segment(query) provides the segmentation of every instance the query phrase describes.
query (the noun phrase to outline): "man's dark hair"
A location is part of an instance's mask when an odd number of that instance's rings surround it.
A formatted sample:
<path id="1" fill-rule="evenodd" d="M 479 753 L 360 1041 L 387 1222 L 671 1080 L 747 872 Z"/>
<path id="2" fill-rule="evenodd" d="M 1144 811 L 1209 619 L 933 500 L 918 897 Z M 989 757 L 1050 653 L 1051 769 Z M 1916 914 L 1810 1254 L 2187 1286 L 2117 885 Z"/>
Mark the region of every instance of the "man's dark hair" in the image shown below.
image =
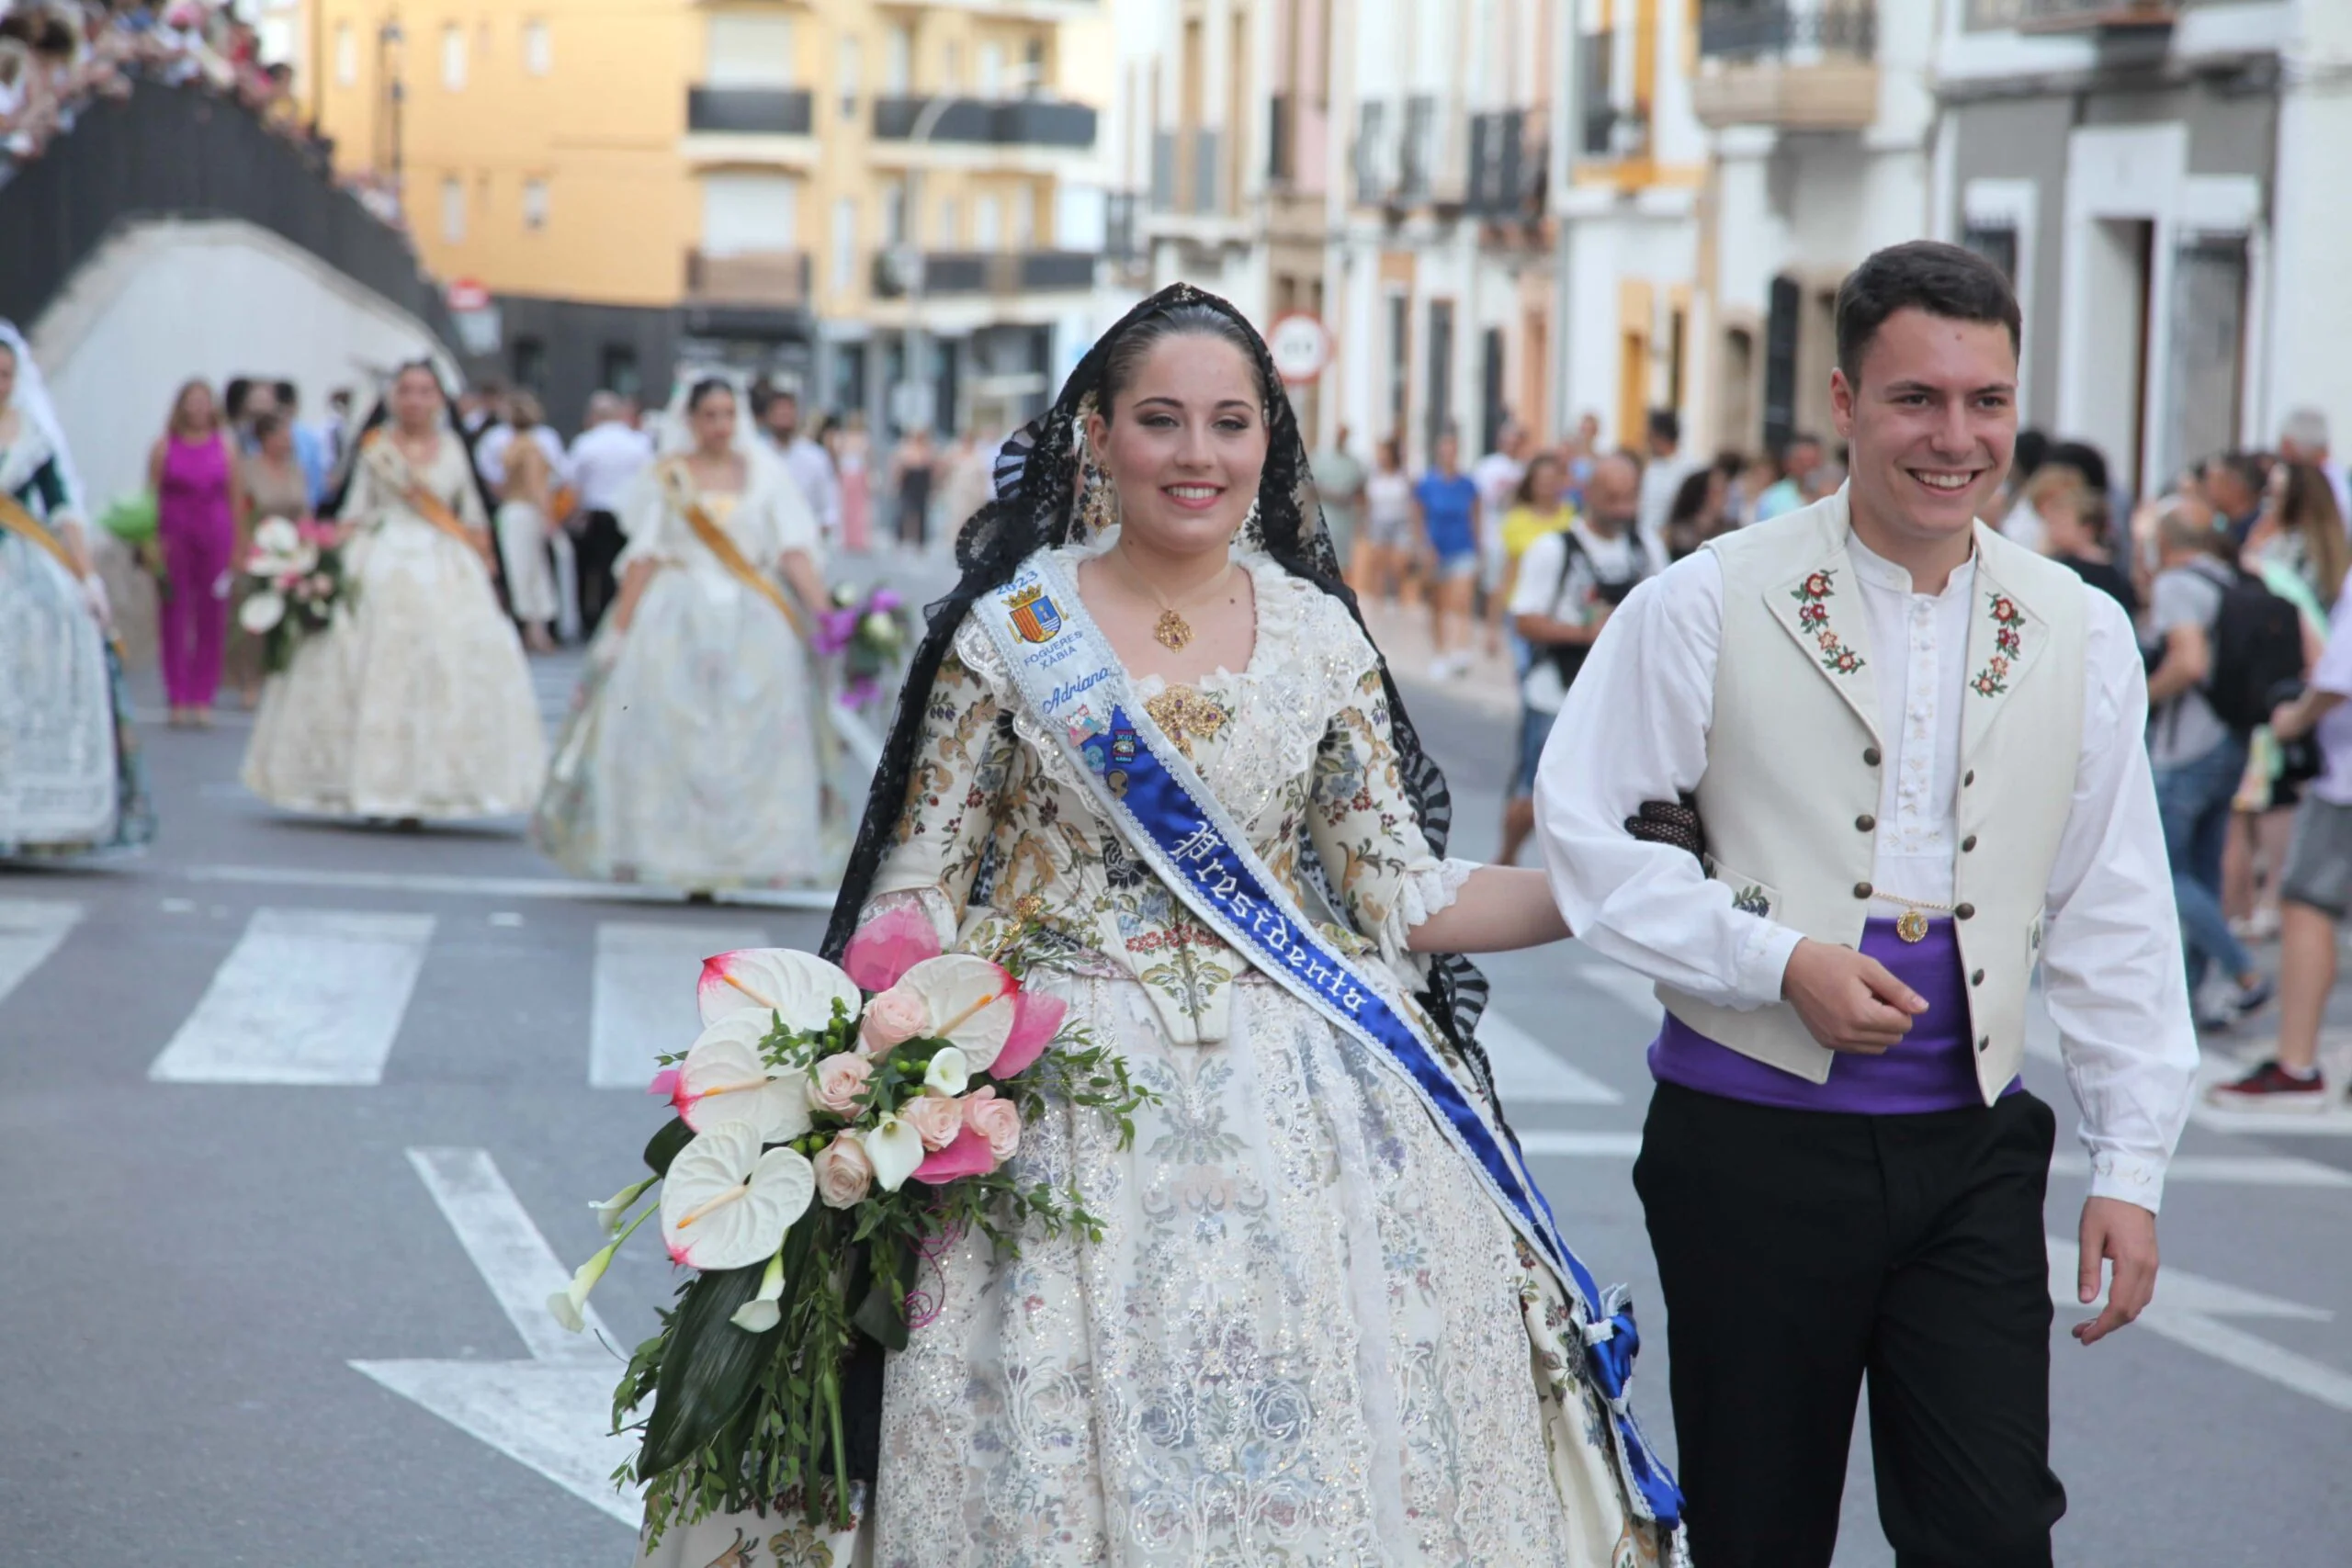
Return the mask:
<path id="1" fill-rule="evenodd" d="M 2010 478 L 2013 486 L 2020 486 L 2049 459 L 2052 444 L 2047 434 L 2038 429 L 2029 428 L 2019 432 L 2014 441 Z"/>
<path id="2" fill-rule="evenodd" d="M 1679 445 L 1680 438 L 1680 427 L 1678 414 L 1671 408 L 1657 408 L 1648 411 L 1646 417 L 1647 433 L 1651 438 L 1667 443 Z"/>
<path id="3" fill-rule="evenodd" d="M 2109 484 L 2109 467 L 2103 451 L 2088 443 L 2077 441 L 2064 441 L 2048 446 L 2042 461 L 2073 468 L 2083 476 L 2086 486 L 2098 496 L 2105 497 Z"/>
<path id="4" fill-rule="evenodd" d="M 299 409 L 299 390 L 296 383 L 288 379 L 282 379 L 273 383 L 276 400 L 281 410 L 289 412 Z"/>
<path id="5" fill-rule="evenodd" d="M 1904 243 L 1874 252 L 1843 281 L 1836 299 L 1838 365 L 1849 380 L 1858 380 L 1860 359 L 1889 316 L 1911 307 L 1949 320 L 2001 324 L 2007 329 L 2014 355 L 2020 342 L 2022 316 L 2007 276 L 1989 261 L 1958 245 L 1925 240 Z"/>

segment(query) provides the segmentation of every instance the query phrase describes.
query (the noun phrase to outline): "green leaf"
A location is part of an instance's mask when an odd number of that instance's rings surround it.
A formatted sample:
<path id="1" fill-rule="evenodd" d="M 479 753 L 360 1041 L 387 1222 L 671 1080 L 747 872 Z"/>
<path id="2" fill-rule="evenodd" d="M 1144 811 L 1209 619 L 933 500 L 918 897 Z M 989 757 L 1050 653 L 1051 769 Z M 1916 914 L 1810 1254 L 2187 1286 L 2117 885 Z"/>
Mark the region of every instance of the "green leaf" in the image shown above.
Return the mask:
<path id="1" fill-rule="evenodd" d="M 856 1328 L 891 1351 L 905 1349 L 910 1339 L 904 1304 L 904 1292 L 915 1269 L 916 1250 L 912 1244 L 902 1239 L 893 1242 L 876 1241 L 876 1247 L 888 1247 L 888 1267 L 874 1267 L 876 1260 L 871 1248 L 856 1273 L 871 1273 L 871 1282 L 851 1319 Z"/>
<path id="2" fill-rule="evenodd" d="M 757 1293 L 764 1263 L 738 1269 L 703 1273 L 687 1289 L 670 1329 L 671 1343 L 663 1356 L 651 1414 L 638 1461 L 639 1476 L 650 1483 L 660 1474 L 694 1459 L 736 1416 L 754 1393 L 776 1330 L 762 1336 L 745 1332 L 728 1320 Z"/>
<path id="3" fill-rule="evenodd" d="M 697 1134 L 682 1118 L 674 1118 L 653 1135 L 644 1150 L 643 1159 L 655 1175 L 665 1177 L 673 1159 Z"/>

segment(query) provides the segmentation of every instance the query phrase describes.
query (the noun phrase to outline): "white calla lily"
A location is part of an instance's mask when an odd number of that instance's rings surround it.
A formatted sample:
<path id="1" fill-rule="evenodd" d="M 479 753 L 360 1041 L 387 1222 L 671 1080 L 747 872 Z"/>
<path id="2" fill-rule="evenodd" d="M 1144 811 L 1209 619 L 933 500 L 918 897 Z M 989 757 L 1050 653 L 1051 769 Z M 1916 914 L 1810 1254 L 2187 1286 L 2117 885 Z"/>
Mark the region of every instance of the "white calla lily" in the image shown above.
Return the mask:
<path id="1" fill-rule="evenodd" d="M 625 1188 L 605 1202 L 590 1205 L 605 1235 L 617 1233 L 627 1213 L 660 1178 L 650 1176 L 644 1179 Z"/>
<path id="2" fill-rule="evenodd" d="M 743 1268 L 776 1253 L 791 1225 L 800 1218 L 813 1199 L 816 1179 L 809 1161 L 792 1148 L 763 1149 L 759 1132 L 751 1122 L 726 1122 L 697 1136 L 675 1156 L 664 1182 L 660 1213 L 664 1239 L 673 1260 L 707 1271 Z"/>
<path id="3" fill-rule="evenodd" d="M 274 590 L 251 594 L 239 608 L 238 619 L 241 628 L 252 636 L 265 636 L 280 623 L 286 612 L 284 597 Z"/>
<path id="4" fill-rule="evenodd" d="M 858 1137 L 874 1168 L 876 1183 L 883 1191 L 897 1191 L 927 1156 L 920 1134 L 913 1123 L 894 1113 L 887 1113 L 870 1129 Z"/>
<path id="5" fill-rule="evenodd" d="M 681 1063 L 673 1102 L 683 1119 L 698 1133 L 731 1120 L 752 1122 L 764 1143 L 784 1142 L 806 1133 L 811 1124 L 807 1095 L 808 1076 L 805 1070 L 771 1068 L 759 1044 L 770 1028 L 768 1014 L 746 1009 L 721 1018 L 702 1032 Z"/>
<path id="6" fill-rule="evenodd" d="M 950 1044 L 939 1048 L 927 1067 L 924 1081 L 926 1089 L 951 1099 L 961 1096 L 969 1086 L 970 1071 L 967 1055 L 959 1047 Z"/>
<path id="7" fill-rule="evenodd" d="M 776 1326 L 782 1317 L 779 1304 L 784 1280 L 782 1254 L 770 1258 L 759 1291 L 753 1299 L 730 1314 L 730 1322 L 739 1327 L 754 1334 L 764 1333 Z"/>
<path id="8" fill-rule="evenodd" d="M 966 954 L 949 954 L 919 962 L 907 971 L 895 989 L 921 997 L 930 1014 L 924 1037 L 947 1041 L 961 1050 L 968 1072 L 985 1072 L 993 1064 L 1011 1034 L 1016 1012 L 1018 986 L 1003 968 L 987 960 Z"/>
<path id="9" fill-rule="evenodd" d="M 797 1032 L 824 1029 L 831 1021 L 837 1000 L 853 1019 L 858 1015 L 864 1000 L 858 986 L 840 967 L 807 953 L 777 948 L 739 950 L 706 959 L 697 992 L 701 1016 L 707 1025 L 737 1011 L 756 1010 L 763 1021 L 771 1012 L 779 1016 L 787 1028 Z"/>
<path id="10" fill-rule="evenodd" d="M 580 1333 L 585 1329 L 584 1307 L 588 1296 L 607 1269 L 618 1249 L 654 1212 L 649 1209 L 605 1246 L 577 1269 L 565 1290 L 551 1294 L 546 1303 L 549 1312 L 568 1332 Z"/>

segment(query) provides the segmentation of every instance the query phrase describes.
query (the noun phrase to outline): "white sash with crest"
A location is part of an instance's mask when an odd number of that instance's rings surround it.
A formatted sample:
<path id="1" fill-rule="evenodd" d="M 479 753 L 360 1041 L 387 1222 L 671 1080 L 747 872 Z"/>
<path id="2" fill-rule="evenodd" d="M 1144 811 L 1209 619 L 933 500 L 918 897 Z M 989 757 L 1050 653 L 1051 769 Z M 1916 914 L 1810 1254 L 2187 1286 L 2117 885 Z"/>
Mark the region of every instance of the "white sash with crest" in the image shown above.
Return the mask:
<path id="1" fill-rule="evenodd" d="M 1634 1424 L 1625 1391 L 1639 1337 L 1622 1290 L 1603 1291 L 1566 1245 L 1510 1139 L 1500 1135 L 1419 1028 L 1367 983 L 1302 913 L 1182 753 L 1163 736 L 1130 688 L 1126 672 L 1083 606 L 1074 582 L 1049 552 L 1041 549 L 974 608 L 1010 669 L 1023 699 L 1083 778 L 1099 811 L 1178 897 L 1248 961 L 1353 1038 L 1421 1103 L 1479 1185 L 1581 1310 L 1588 1372 L 1610 1406 L 1613 1434 L 1637 1512 L 1671 1526 L 1680 1516 L 1680 1493 Z"/>

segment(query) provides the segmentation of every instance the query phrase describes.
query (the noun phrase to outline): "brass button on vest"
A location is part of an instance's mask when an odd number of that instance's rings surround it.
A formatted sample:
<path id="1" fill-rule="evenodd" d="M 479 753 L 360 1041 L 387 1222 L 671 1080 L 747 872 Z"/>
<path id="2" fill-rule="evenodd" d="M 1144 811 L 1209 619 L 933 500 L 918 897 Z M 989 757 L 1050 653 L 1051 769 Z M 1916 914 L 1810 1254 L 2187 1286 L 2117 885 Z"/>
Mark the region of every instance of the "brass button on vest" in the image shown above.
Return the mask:
<path id="1" fill-rule="evenodd" d="M 1871 883 L 1865 881 L 1857 883 L 1854 887 L 1854 897 L 1859 899 L 1869 899 L 1872 895 L 1873 890 Z"/>
<path id="2" fill-rule="evenodd" d="M 1971 770 L 1965 773 L 1962 782 L 1963 785 L 1973 785 L 1975 776 L 1974 771 Z"/>
<path id="3" fill-rule="evenodd" d="M 1976 847 L 1978 840 L 1976 835 L 1971 834 L 1964 838 L 1961 845 L 1961 850 L 1964 852 L 1972 852 Z"/>
<path id="4" fill-rule="evenodd" d="M 1989 1048 L 1990 1041 L 1988 1035 L 1978 1040 L 1976 1049 L 1981 1054 L 1986 1052 Z"/>
<path id="5" fill-rule="evenodd" d="M 1971 975 L 1971 986 L 1981 987 L 1985 980 L 1985 972 L 1979 968 Z"/>
<path id="6" fill-rule="evenodd" d="M 1956 906 L 1952 911 L 1956 919 L 1963 920 L 1973 918 L 1974 911 L 1973 904 L 1962 903 Z"/>
<path id="7" fill-rule="evenodd" d="M 1875 817 L 1867 813 L 1858 817 L 1855 822 L 1856 829 L 1868 833 L 1875 829 L 1876 821 Z"/>
<path id="8" fill-rule="evenodd" d="M 1865 749 L 1862 754 L 1862 760 L 1867 766 L 1875 767 L 1881 765 L 1882 754 L 1879 749 L 1873 746 Z"/>

